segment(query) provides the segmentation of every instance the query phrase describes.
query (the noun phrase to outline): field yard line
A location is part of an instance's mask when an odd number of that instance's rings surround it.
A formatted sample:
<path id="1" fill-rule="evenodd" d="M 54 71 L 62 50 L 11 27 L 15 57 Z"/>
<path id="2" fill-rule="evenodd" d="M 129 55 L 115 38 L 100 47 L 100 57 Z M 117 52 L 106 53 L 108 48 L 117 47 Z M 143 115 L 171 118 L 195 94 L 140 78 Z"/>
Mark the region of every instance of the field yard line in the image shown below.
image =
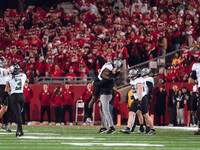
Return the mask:
<path id="1" fill-rule="evenodd" d="M 28 146 L 27 147 L 23 146 L 25 147 L 18 147 L 20 148 L 12 147 L 0 147 L 1 150 L 1 148 L 4 149 L 62 149 L 62 150 L 65 148 L 61 147 L 57 147 L 59 146 L 53 147 L 54 146 L 48 147 L 44 146 L 46 147 L 39 146 L 41 147 L 34 147 L 36 146 L 32 147 Z M 86 149 L 86 150 L 90 149 L 94 150 L 95 149 L 101 149 L 99 150 L 105 149 L 110 150 L 110 148 L 106 147 L 86 147 L 72 146 L 67 146 L 66 149 Z M 125 149 L 130 150 L 130 147 L 124 147 L 123 146 L 123 150 Z M 121 147 L 116 147 L 113 149 L 122 149 Z M 137 147 L 137 149 L 145 149 L 142 147 Z"/>
<path id="2" fill-rule="evenodd" d="M 161 147 L 165 145 L 153 144 L 149 144 L 135 143 L 60 143 L 63 144 L 71 145 L 80 146 L 92 146 L 96 145 L 109 146 L 153 146 L 157 147 L 157 146 Z"/>
<path id="3" fill-rule="evenodd" d="M 0 135 L 11 134 L 17 134 L 13 132 L 14 133 L 10 132 L 3 132 L 5 133 L 0 133 Z"/>
<path id="4" fill-rule="evenodd" d="M 26 134 L 39 135 L 57 135 L 59 134 L 49 133 L 24 133 Z"/>
<path id="5" fill-rule="evenodd" d="M 4 132 L 8 132 L 6 130 L 2 129 L 0 129 L 0 133 L 2 130 Z M 18 130 L 12 130 L 12 132 L 16 132 Z M 27 132 L 29 130 L 23 130 L 23 132 Z"/>
<path id="6" fill-rule="evenodd" d="M 93 140 L 97 138 L 91 137 L 45 137 L 31 136 L 21 136 L 23 137 L 19 137 L 17 138 L 26 139 L 65 139 L 80 140 L 89 140 L 87 139 L 92 140 Z"/>
<path id="7" fill-rule="evenodd" d="M 167 129 L 178 130 L 191 131 L 197 131 L 198 127 L 175 127 L 161 126 L 155 126 L 155 128 L 162 129 Z"/>

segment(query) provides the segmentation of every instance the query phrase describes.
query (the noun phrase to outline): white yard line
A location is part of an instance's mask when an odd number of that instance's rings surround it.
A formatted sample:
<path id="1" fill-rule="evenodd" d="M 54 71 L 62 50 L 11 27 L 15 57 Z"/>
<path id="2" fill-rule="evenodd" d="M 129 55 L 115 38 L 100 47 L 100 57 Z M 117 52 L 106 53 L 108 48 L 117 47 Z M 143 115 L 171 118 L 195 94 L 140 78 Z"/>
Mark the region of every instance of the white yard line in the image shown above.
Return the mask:
<path id="1" fill-rule="evenodd" d="M 144 147 L 148 146 L 152 146 L 159 147 L 157 146 L 161 147 L 165 145 L 157 144 L 152 144 L 138 143 L 60 143 L 63 144 L 69 145 L 82 146 L 96 146 L 94 145 L 99 146 L 99 145 L 102 146 L 144 146 Z"/>
<path id="2" fill-rule="evenodd" d="M 191 131 L 197 131 L 198 127 L 175 127 L 161 126 L 155 126 L 155 128 L 162 129 L 169 129 L 178 130 Z"/>
<path id="3" fill-rule="evenodd" d="M 31 136 L 21 136 L 23 137 L 19 137 L 17 138 L 26 139 L 62 139 L 60 140 L 65 139 L 80 140 L 92 140 L 96 138 L 92 137 L 45 137 Z"/>

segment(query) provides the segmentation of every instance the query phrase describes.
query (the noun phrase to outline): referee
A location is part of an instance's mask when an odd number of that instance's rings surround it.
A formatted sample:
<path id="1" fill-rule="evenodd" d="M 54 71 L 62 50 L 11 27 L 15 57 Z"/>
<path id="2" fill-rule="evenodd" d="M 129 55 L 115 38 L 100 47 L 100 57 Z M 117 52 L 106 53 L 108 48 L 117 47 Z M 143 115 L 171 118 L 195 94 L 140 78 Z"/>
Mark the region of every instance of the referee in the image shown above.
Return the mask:
<path id="1" fill-rule="evenodd" d="M 24 101 L 23 88 L 27 77 L 26 76 L 24 73 L 20 73 L 20 68 L 18 64 L 16 63 L 12 65 L 9 70 L 10 74 L 8 80 L 7 79 L 5 91 L 8 92 L 10 88 L 11 93 L 10 100 L 11 107 L 15 116 L 15 118 L 17 122 L 17 127 L 16 136 L 19 137 L 24 135 L 22 127 L 22 120 L 21 113 L 24 103 Z"/>

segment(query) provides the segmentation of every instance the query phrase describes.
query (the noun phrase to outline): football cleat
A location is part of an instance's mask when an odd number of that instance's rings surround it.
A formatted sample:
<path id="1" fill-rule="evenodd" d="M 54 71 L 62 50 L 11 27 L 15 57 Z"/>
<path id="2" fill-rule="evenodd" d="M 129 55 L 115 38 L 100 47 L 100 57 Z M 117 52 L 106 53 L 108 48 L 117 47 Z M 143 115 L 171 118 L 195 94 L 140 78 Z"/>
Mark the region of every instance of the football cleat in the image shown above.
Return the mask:
<path id="1" fill-rule="evenodd" d="M 116 132 L 115 128 L 110 128 L 107 133 L 108 134 L 114 134 Z"/>
<path id="2" fill-rule="evenodd" d="M 16 137 L 20 137 L 24 135 L 23 132 L 17 132 L 16 135 Z"/>
<path id="3" fill-rule="evenodd" d="M 200 135 L 200 131 L 196 131 L 195 133 L 194 131 L 194 135 Z"/>
<path id="4" fill-rule="evenodd" d="M 155 135 L 156 133 L 154 132 L 156 131 L 151 129 L 147 134 L 150 135 Z"/>
<path id="5" fill-rule="evenodd" d="M 4 129 L 8 132 L 12 132 L 8 125 L 4 124 L 2 125 L 2 129 Z"/>
<path id="6" fill-rule="evenodd" d="M 107 130 L 107 128 L 101 128 L 98 133 L 101 134 L 105 133 Z"/>
<path id="7" fill-rule="evenodd" d="M 129 128 L 125 128 L 125 129 L 120 130 L 120 132 L 128 134 L 132 133 L 131 132 Z"/>

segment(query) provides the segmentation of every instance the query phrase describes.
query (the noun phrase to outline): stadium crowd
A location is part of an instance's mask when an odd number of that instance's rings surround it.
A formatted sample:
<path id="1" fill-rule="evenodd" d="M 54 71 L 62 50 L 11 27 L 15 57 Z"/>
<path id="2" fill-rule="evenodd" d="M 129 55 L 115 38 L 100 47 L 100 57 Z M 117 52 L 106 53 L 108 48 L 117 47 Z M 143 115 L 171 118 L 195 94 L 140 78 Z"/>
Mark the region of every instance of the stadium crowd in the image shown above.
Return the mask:
<path id="1" fill-rule="evenodd" d="M 85 1 L 79 0 L 72 3 L 73 7 L 71 11 L 51 7 L 48 9 L 40 7 L 28 7 L 26 11 L 18 13 L 15 10 L 7 8 L 0 20 L 0 55 L 6 57 L 7 61 L 11 64 L 15 61 L 17 61 L 29 79 L 32 84 L 38 77 L 45 76 L 50 76 L 55 77 L 64 76 L 69 77 L 69 80 L 75 80 L 74 76 L 81 77 L 93 77 L 105 62 L 111 61 L 116 57 L 121 58 L 124 62 L 124 68 L 129 67 L 136 64 L 179 49 L 180 45 L 184 52 L 181 55 L 181 60 L 176 56 L 181 65 L 174 61 L 173 66 L 168 70 L 172 72 L 172 78 L 170 74 L 163 74 L 169 82 L 177 80 L 185 81 L 185 76 L 180 79 L 175 78 L 180 75 L 180 71 L 172 71 L 181 69 L 189 60 L 190 55 L 194 56 L 196 59 L 200 56 L 198 47 L 192 55 L 186 46 L 192 46 L 194 42 L 200 42 L 200 38 L 199 18 L 200 10 L 199 1 L 195 0 L 186 1 L 180 0 L 157 1 L 137 0 L 133 1 L 125 0 L 124 1 L 118 0 L 117 1 L 111 0 L 106 1 L 102 0 L 94 1 L 93 0 Z"/>

